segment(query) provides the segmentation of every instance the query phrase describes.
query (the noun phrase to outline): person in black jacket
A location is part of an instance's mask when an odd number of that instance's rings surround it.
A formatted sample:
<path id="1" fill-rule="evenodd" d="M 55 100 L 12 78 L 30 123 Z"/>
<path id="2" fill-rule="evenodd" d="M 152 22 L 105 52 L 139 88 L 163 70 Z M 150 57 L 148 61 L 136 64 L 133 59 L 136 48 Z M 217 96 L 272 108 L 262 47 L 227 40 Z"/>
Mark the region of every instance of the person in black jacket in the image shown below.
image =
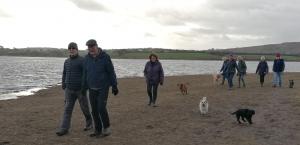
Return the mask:
<path id="1" fill-rule="evenodd" d="M 83 81 L 83 86 L 84 90 L 89 90 L 89 96 L 93 119 L 94 121 L 94 133 L 90 134 L 90 138 L 91 137 L 107 136 L 111 134 L 110 123 L 108 112 L 106 107 L 108 98 L 109 88 L 112 87 L 112 92 L 115 96 L 119 93 L 117 86 L 117 80 L 113 64 L 109 55 L 101 49 L 98 45 L 96 40 L 91 39 L 86 42 L 86 46 L 88 47 L 88 53 L 84 59 L 84 66 L 83 70 L 84 74 Z"/>
<path id="2" fill-rule="evenodd" d="M 260 77 L 260 81 L 261 87 L 263 87 L 264 81 L 265 76 L 269 71 L 268 63 L 266 61 L 264 56 L 261 56 L 261 59 L 258 65 L 256 71 L 256 75 L 257 73 Z"/>
<path id="3" fill-rule="evenodd" d="M 229 90 L 231 90 L 233 86 L 233 77 L 234 77 L 236 73 L 236 69 L 239 73 L 239 70 L 235 59 L 233 55 L 230 55 L 229 58 L 229 60 L 226 66 L 225 67 L 226 72 L 225 73 L 227 77 L 229 88 Z"/>
<path id="4" fill-rule="evenodd" d="M 83 69 L 83 59 L 82 57 L 78 55 L 78 48 L 76 43 L 72 42 L 68 44 L 69 58 L 65 60 L 64 64 L 62 80 L 62 89 L 64 89 L 65 93 L 65 103 L 63 119 L 59 130 L 59 131 L 55 133 L 59 136 L 61 136 L 67 134 L 70 127 L 72 113 L 76 100 L 78 99 L 80 106 L 81 109 L 85 117 L 86 123 L 84 130 L 85 131 L 92 129 L 92 118 L 89 111 L 88 101 L 86 96 L 85 94 L 81 94 L 82 85 Z"/>
<path id="5" fill-rule="evenodd" d="M 273 68 L 273 87 L 279 86 L 280 88 L 282 85 L 282 74 L 285 68 L 285 63 L 283 59 L 281 57 L 280 53 L 277 53 L 274 61 Z"/>

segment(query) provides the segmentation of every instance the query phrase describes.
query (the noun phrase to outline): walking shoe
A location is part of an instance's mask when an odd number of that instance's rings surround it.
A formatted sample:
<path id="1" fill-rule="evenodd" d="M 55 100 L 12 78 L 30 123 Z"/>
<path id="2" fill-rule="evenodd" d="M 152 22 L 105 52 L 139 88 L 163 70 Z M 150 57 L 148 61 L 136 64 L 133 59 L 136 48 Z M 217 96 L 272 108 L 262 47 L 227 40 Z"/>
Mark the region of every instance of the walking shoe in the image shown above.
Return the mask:
<path id="1" fill-rule="evenodd" d="M 157 105 L 153 103 L 152 106 L 153 107 L 159 107 Z"/>
<path id="2" fill-rule="evenodd" d="M 99 137 L 101 134 L 101 132 L 97 131 L 96 131 L 88 136 L 93 137 Z"/>
<path id="3" fill-rule="evenodd" d="M 86 126 L 83 130 L 86 131 L 90 130 L 94 127 L 91 125 Z"/>
<path id="4" fill-rule="evenodd" d="M 109 136 L 111 133 L 112 132 L 110 128 L 109 127 L 104 129 L 103 128 L 102 135 L 105 136 Z"/>
<path id="5" fill-rule="evenodd" d="M 57 136 L 62 136 L 67 134 L 68 132 L 68 130 L 61 130 L 57 132 L 56 133 Z"/>

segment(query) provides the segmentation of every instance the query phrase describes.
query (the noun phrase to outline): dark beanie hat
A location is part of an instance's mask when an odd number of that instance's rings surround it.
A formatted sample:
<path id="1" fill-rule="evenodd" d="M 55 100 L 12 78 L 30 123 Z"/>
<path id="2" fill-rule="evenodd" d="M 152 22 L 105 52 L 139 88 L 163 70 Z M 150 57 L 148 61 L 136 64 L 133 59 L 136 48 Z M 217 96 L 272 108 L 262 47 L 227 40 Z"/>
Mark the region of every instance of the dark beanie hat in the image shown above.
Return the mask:
<path id="1" fill-rule="evenodd" d="M 92 47 L 93 46 L 98 46 L 97 41 L 93 39 L 91 39 L 86 42 L 86 46 Z"/>
<path id="2" fill-rule="evenodd" d="M 78 47 L 76 43 L 75 42 L 71 42 L 70 44 L 69 42 L 68 49 L 75 48 L 73 49 L 78 49 Z"/>

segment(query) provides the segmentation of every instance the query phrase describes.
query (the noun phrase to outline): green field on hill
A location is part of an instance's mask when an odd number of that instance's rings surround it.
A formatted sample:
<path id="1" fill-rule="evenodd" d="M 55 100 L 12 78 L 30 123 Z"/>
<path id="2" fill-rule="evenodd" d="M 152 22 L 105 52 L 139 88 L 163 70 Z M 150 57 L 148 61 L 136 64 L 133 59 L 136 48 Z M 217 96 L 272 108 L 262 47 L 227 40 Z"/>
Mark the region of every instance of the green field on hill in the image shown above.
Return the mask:
<path id="1" fill-rule="evenodd" d="M 228 55 L 228 52 L 217 52 L 205 51 L 183 50 L 166 49 L 150 48 L 145 48 L 141 49 L 103 49 L 114 59 L 148 59 L 149 54 L 154 53 L 158 55 L 159 59 L 190 60 L 221 60 L 223 56 Z M 46 48 L 32 48 L 14 49 L 0 48 L 0 56 L 14 56 L 37 57 L 68 57 L 68 49 Z M 234 53 L 235 56 L 241 55 L 247 60 L 260 60 L 260 57 L 264 54 L 246 54 Z M 283 58 L 287 61 L 300 61 L 300 55 L 286 55 L 282 54 Z M 265 54 L 267 60 L 274 60 L 274 54 Z M 85 50 L 80 50 L 79 52 L 81 56 L 86 55 L 87 51 Z"/>

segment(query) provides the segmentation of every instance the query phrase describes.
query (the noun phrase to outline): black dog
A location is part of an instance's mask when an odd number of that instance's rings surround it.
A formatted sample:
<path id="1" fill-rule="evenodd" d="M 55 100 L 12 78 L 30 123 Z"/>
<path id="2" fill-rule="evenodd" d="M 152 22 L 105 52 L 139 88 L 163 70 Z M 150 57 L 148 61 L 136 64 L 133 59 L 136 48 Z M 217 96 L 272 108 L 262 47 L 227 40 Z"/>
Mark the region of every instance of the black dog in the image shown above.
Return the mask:
<path id="1" fill-rule="evenodd" d="M 231 113 L 232 115 L 236 115 L 237 120 L 239 124 L 241 124 L 240 120 L 240 116 L 245 123 L 247 119 L 248 123 L 249 121 L 249 124 L 252 124 L 252 117 L 255 113 L 255 112 L 254 110 L 246 109 L 240 109 L 235 112 Z M 244 119 L 246 118 L 246 120 Z"/>
<path id="2" fill-rule="evenodd" d="M 294 80 L 289 80 L 289 88 L 293 88 L 294 84 Z"/>

